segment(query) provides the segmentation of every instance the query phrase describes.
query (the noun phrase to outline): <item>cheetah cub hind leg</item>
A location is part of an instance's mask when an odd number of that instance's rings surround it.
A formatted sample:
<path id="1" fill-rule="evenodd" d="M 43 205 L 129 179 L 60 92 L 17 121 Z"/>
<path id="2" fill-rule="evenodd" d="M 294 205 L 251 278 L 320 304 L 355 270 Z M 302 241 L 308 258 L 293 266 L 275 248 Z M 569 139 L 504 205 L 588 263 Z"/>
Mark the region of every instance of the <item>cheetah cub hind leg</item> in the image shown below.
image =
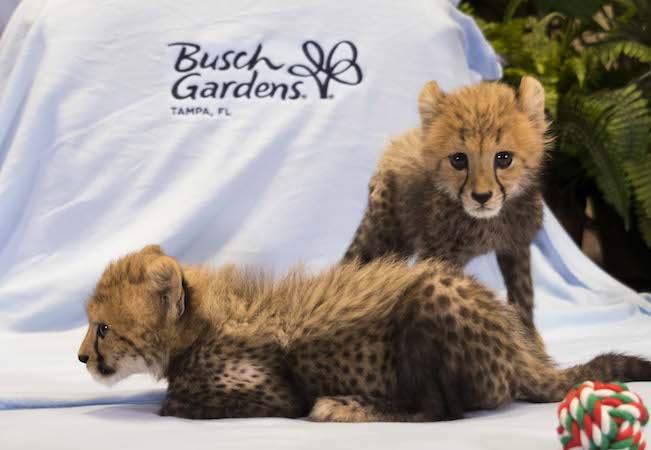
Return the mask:
<path id="1" fill-rule="evenodd" d="M 419 422 L 428 420 L 420 413 L 411 413 L 392 406 L 384 399 L 358 395 L 352 395 L 348 396 L 329 396 L 319 397 L 316 401 L 307 419 L 317 422 Z"/>

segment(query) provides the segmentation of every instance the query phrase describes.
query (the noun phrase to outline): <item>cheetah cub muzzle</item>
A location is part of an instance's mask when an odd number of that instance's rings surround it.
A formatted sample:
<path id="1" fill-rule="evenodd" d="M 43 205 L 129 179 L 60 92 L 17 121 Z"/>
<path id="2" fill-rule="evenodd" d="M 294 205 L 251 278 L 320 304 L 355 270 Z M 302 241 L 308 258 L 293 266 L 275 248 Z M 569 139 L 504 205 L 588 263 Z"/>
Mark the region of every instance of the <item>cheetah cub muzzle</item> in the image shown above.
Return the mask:
<path id="1" fill-rule="evenodd" d="M 86 305 L 89 327 L 77 356 L 95 378 L 110 385 L 131 374 L 145 372 L 169 381 L 160 414 L 196 419 L 269 416 L 296 417 L 306 416 L 315 421 L 433 421 L 462 417 L 465 410 L 500 408 L 516 399 L 532 401 L 559 401 L 570 386 L 588 379 L 629 381 L 651 379 L 651 362 L 638 358 L 612 354 L 599 356 L 587 364 L 557 371 L 536 339 L 525 339 L 525 326 L 513 306 L 496 301 L 492 292 L 447 264 L 424 260 L 412 266 L 383 258 L 360 267 L 357 263 L 342 264 L 313 276 L 297 270 L 275 279 L 256 271 L 227 266 L 215 270 L 182 265 L 154 245 L 109 264 Z"/>
<path id="2" fill-rule="evenodd" d="M 367 262 L 391 253 L 403 257 L 440 258 L 463 267 L 473 257 L 495 250 L 508 293 L 509 302 L 518 305 L 523 316 L 533 328 L 533 290 L 530 269 L 530 244 L 541 226 L 543 205 L 539 185 L 540 172 L 548 140 L 545 135 L 548 127 L 544 111 L 544 90 L 541 84 L 531 77 L 524 77 L 517 92 L 502 83 L 485 82 L 444 94 L 433 80 L 421 90 L 418 102 L 422 126 L 395 138 L 386 149 L 370 182 L 367 209 L 343 260 Z"/>

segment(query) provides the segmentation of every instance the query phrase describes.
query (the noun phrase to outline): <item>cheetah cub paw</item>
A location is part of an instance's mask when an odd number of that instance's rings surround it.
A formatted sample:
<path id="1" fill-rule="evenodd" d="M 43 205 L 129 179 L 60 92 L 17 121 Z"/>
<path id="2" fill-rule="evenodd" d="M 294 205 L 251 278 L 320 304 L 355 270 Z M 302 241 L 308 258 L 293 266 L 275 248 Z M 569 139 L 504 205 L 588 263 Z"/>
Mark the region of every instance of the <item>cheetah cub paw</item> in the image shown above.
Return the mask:
<path id="1" fill-rule="evenodd" d="M 381 421 L 386 418 L 375 407 L 367 402 L 362 398 L 358 396 L 340 396 L 336 397 L 322 397 L 318 398 L 313 407 L 308 418 L 309 420 L 317 422 L 368 422 Z"/>

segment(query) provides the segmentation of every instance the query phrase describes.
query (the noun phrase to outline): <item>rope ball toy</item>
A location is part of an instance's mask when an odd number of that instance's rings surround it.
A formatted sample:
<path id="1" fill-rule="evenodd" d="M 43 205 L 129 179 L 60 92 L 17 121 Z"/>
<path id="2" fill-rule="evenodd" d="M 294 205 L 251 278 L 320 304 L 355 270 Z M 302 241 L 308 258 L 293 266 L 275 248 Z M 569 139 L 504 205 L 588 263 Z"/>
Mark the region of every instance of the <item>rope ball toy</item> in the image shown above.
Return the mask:
<path id="1" fill-rule="evenodd" d="M 642 434 L 644 425 L 649 421 L 649 413 L 638 395 L 630 391 L 624 383 L 604 383 L 588 381 L 573 388 L 569 392 L 558 408 L 559 425 L 557 431 L 564 450 L 606 450 L 615 449 L 643 450 L 647 447 Z"/>

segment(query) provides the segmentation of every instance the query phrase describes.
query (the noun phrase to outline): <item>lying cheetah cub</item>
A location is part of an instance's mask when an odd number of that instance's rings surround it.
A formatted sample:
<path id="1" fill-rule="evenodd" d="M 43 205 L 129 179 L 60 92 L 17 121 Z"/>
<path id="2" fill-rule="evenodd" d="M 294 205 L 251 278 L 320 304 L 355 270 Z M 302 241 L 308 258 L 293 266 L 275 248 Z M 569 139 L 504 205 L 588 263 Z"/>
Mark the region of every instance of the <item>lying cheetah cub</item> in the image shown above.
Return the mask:
<path id="1" fill-rule="evenodd" d="M 370 183 L 367 210 L 344 259 L 358 259 L 364 262 L 392 253 L 404 256 L 416 255 L 422 258 L 440 258 L 463 266 L 473 257 L 495 250 L 508 292 L 508 301 L 520 306 L 525 320 L 532 321 L 533 291 L 530 270 L 530 244 L 542 223 L 542 202 L 538 182 L 547 141 L 545 134 L 548 126 L 544 112 L 544 90 L 540 83 L 531 77 L 523 77 L 517 93 L 501 83 L 482 83 L 444 94 L 433 80 L 423 88 L 418 99 L 422 125 L 394 139 L 387 148 Z"/>
<path id="2" fill-rule="evenodd" d="M 308 415 L 314 421 L 432 421 L 462 417 L 464 410 L 500 408 L 516 399 L 535 401 L 559 401 L 570 386 L 586 379 L 651 380 L 651 362 L 638 358 L 611 354 L 599 356 L 587 364 L 560 371 L 555 368 L 542 348 L 530 339 L 524 339 L 524 326 L 512 306 L 495 301 L 493 294 L 471 278 L 440 262 L 423 261 L 410 268 L 404 263 L 380 259 L 360 267 L 353 263 L 339 265 L 313 277 L 297 271 L 274 280 L 258 272 L 227 266 L 217 270 L 181 265 L 156 246 L 149 246 L 108 266 L 87 304 L 89 328 L 78 355 L 93 377 L 107 385 L 136 372 L 149 372 L 170 382 L 160 414 L 198 419 L 209 418 L 274 416 L 297 417 Z"/>

